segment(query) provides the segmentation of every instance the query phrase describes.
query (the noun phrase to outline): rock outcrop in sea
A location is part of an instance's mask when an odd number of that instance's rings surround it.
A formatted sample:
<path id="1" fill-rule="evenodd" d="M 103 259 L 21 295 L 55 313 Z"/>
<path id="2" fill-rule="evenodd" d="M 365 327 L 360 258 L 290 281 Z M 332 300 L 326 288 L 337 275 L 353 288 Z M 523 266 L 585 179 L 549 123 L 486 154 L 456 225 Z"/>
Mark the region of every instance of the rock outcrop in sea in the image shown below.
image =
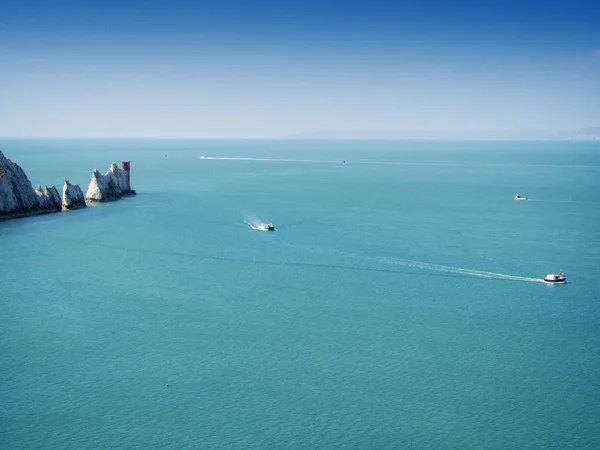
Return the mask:
<path id="1" fill-rule="evenodd" d="M 61 200 L 57 190 L 54 186 L 47 187 L 43 191 L 40 185 L 34 190 L 31 183 L 23 170 L 20 166 L 4 156 L 0 150 L 0 220 L 37 214 L 60 211 L 61 207 Z"/>
<path id="2" fill-rule="evenodd" d="M 122 170 L 113 162 L 107 172 L 103 175 L 95 169 L 85 197 L 80 187 L 65 180 L 62 200 L 55 186 L 47 186 L 43 190 L 40 184 L 35 190 L 20 166 L 9 159 L 0 151 L 0 220 L 27 216 L 31 215 L 83 208 L 87 206 L 86 201 L 97 202 L 116 200 L 128 195 L 133 195 L 137 193 L 130 187 L 130 161 L 122 161 Z"/>
<path id="3" fill-rule="evenodd" d="M 125 170 L 121 169 L 113 162 L 107 172 L 103 175 L 96 169 L 93 171 L 91 180 L 86 193 L 86 201 L 95 202 L 103 202 L 117 200 L 128 195 L 134 195 L 135 191 L 130 188 L 129 170 Z"/>
<path id="4" fill-rule="evenodd" d="M 63 188 L 63 192 L 62 207 L 62 211 L 78 209 L 87 207 L 84 195 L 79 185 L 73 185 L 66 179 Z"/>
<path id="5" fill-rule="evenodd" d="M 49 187 L 47 186 L 43 190 L 39 184 L 35 191 L 38 201 L 38 203 L 42 209 L 55 210 L 57 211 L 61 209 L 61 198 L 55 186 L 53 185 Z"/>

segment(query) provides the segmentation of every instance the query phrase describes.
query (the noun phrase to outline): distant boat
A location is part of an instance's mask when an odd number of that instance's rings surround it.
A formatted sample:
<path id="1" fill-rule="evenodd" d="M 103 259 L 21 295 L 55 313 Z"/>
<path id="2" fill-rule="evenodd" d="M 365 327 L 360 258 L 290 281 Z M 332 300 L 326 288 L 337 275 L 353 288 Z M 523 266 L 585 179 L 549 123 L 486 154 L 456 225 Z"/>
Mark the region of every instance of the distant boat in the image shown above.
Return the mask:
<path id="1" fill-rule="evenodd" d="M 343 164 L 346 164 L 346 160 L 343 160 Z"/>
<path id="2" fill-rule="evenodd" d="M 558 275 L 554 274 L 548 274 L 544 277 L 543 281 L 547 283 L 554 284 L 563 284 L 567 283 L 566 277 L 562 271 L 562 269 L 561 269 L 559 274 Z"/>
<path id="3" fill-rule="evenodd" d="M 523 197 L 517 194 L 517 195 L 514 196 L 514 200 L 520 201 L 521 200 L 528 200 L 528 198 L 527 197 Z"/>
<path id="4" fill-rule="evenodd" d="M 207 159 L 207 156 L 203 155 L 199 158 L 203 159 Z"/>
<path id="5" fill-rule="evenodd" d="M 275 231 L 275 228 L 273 224 L 269 223 L 265 224 L 263 224 L 263 229 L 269 231 Z"/>

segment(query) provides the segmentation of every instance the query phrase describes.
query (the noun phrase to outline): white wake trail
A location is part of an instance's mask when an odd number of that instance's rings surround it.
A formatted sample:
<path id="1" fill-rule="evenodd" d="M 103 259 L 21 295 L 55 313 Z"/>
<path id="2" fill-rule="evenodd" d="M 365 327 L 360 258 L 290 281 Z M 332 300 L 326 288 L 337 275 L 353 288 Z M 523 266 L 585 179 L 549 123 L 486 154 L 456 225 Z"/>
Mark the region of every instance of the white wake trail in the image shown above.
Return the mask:
<path id="1" fill-rule="evenodd" d="M 386 265 L 409 267 L 438 272 L 449 273 L 466 276 L 500 280 L 528 282 L 545 282 L 540 278 L 536 278 L 478 270 L 429 263 L 421 261 L 398 259 L 391 257 L 372 257 L 338 250 L 336 251 L 329 249 L 327 253 L 335 252 L 340 256 L 352 259 L 368 260 Z M 326 251 L 321 247 L 315 248 L 313 246 L 312 251 L 318 253 L 322 253 Z"/>
<path id="2" fill-rule="evenodd" d="M 342 161 L 326 160 L 314 160 L 292 159 L 283 159 L 267 158 L 229 157 L 209 157 L 208 156 L 200 159 L 213 160 L 221 160 L 244 161 L 260 161 L 283 162 L 296 162 L 319 163 L 339 163 Z"/>
<path id="3" fill-rule="evenodd" d="M 600 202 L 591 201 L 573 200 L 558 200 L 538 199 L 534 199 L 530 198 L 527 200 L 533 202 L 554 203 L 570 203 L 583 204 L 596 205 L 600 205 Z"/>
<path id="4" fill-rule="evenodd" d="M 543 282 L 543 280 L 538 278 L 526 277 L 516 275 L 506 274 L 462 268 L 440 265 L 417 261 L 402 261 L 392 262 L 395 264 L 412 267 L 441 272 L 459 274 L 461 275 L 477 277 L 493 279 L 518 281 L 531 282 Z"/>
<path id="5" fill-rule="evenodd" d="M 262 231 L 268 231 L 266 227 L 267 223 L 257 219 L 248 219 L 244 221 L 247 225 L 249 225 L 253 230 Z"/>

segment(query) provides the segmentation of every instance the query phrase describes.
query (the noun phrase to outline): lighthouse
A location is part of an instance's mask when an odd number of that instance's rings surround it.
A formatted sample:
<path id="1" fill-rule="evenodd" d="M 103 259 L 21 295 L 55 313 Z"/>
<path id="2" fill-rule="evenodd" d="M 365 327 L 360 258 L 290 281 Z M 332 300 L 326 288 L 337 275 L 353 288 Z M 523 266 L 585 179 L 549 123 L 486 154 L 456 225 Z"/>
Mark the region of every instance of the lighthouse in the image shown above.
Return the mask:
<path id="1" fill-rule="evenodd" d="M 122 161 L 122 169 L 125 173 L 126 177 L 127 187 L 128 191 L 131 191 L 130 176 L 130 165 L 131 161 Z"/>

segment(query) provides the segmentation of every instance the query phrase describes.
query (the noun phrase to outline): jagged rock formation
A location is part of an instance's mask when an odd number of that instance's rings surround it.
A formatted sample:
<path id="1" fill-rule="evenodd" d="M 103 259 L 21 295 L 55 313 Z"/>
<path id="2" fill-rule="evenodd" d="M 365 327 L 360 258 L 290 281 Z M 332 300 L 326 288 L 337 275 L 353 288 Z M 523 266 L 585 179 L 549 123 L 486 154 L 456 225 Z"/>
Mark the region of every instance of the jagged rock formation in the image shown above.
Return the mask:
<path id="1" fill-rule="evenodd" d="M 40 206 L 45 209 L 61 210 L 61 198 L 55 186 L 47 187 L 47 185 L 43 191 L 40 184 L 35 191 L 38 201 Z"/>
<path id="2" fill-rule="evenodd" d="M 66 179 L 63 188 L 62 211 L 78 209 L 86 207 L 87 205 L 82 191 L 79 185 L 73 185 Z"/>
<path id="3" fill-rule="evenodd" d="M 91 180 L 86 193 L 86 200 L 94 202 L 102 202 L 120 199 L 123 196 L 135 194 L 135 191 L 130 188 L 128 172 L 117 167 L 114 161 L 107 172 L 103 175 L 96 169 L 93 171 Z"/>
<path id="4" fill-rule="evenodd" d="M 46 187 L 42 189 L 40 185 L 34 190 L 24 171 L 20 166 L 9 159 L 0 151 L 0 220 L 58 211 L 77 209 L 86 207 L 86 200 L 100 202 L 115 200 L 127 195 L 134 195 L 135 191 L 131 189 L 130 182 L 129 161 L 124 161 L 122 170 L 113 162 L 106 174 L 102 175 L 95 169 L 92 174 L 92 178 L 85 197 L 80 187 L 65 180 L 62 200 L 55 186 Z"/>
<path id="5" fill-rule="evenodd" d="M 47 187 L 43 192 L 41 186 L 34 190 L 24 171 L 20 166 L 4 156 L 0 150 L 0 220 L 36 214 L 59 211 L 61 207 L 61 202 L 59 194 L 54 186 Z"/>

